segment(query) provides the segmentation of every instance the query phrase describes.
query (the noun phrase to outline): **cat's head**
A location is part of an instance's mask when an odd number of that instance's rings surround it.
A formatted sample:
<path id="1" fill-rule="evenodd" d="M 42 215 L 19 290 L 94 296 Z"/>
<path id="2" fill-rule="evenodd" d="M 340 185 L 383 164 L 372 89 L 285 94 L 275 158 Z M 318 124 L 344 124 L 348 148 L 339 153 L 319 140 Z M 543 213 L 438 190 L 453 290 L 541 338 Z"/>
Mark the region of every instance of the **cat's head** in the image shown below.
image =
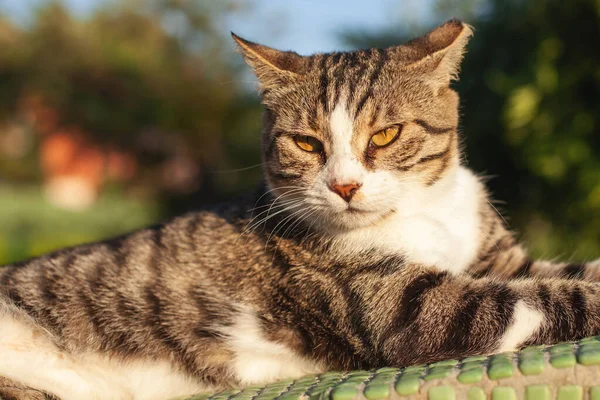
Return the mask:
<path id="1" fill-rule="evenodd" d="M 427 200 L 432 188 L 459 166 L 457 129 L 459 96 L 448 86 L 456 78 L 466 43 L 472 32 L 469 26 L 453 19 L 428 34 L 405 44 L 385 49 L 375 49 L 301 56 L 294 52 L 280 51 L 242 39 L 234 35 L 246 61 L 254 70 L 259 80 L 264 107 L 263 158 L 267 183 L 274 199 L 274 211 L 284 210 L 309 223 L 333 230 L 350 230 L 371 225 L 398 212 L 410 213 L 410 209 Z"/>

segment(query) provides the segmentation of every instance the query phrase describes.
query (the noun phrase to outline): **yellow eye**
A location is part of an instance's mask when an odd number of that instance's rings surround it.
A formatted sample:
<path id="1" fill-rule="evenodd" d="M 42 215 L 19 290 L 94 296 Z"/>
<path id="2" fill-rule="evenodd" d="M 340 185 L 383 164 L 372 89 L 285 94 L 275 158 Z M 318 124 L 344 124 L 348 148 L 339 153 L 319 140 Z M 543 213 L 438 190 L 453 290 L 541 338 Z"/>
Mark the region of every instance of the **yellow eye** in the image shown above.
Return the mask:
<path id="1" fill-rule="evenodd" d="M 396 139 L 400 132 L 400 126 L 395 125 L 390 127 L 389 127 L 378 132 L 371 137 L 371 143 L 378 147 L 383 147 L 389 144 Z"/>
<path id="2" fill-rule="evenodd" d="M 303 135 L 299 135 L 294 137 L 295 143 L 303 150 L 309 152 L 318 152 L 322 151 L 323 147 L 321 142 L 314 138 L 310 136 Z"/>

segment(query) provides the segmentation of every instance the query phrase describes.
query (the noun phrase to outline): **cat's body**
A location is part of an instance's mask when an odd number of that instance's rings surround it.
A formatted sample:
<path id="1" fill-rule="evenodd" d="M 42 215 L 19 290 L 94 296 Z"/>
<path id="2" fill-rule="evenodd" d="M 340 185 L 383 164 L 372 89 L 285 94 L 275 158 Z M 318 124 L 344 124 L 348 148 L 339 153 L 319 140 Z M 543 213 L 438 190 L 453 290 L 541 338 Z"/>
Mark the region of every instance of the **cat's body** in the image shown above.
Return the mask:
<path id="1" fill-rule="evenodd" d="M 595 283 L 600 265 L 558 264 L 531 261 L 496 214 L 479 179 L 459 163 L 457 97 L 448 87 L 470 32 L 467 26 L 453 20 L 422 39 L 397 48 L 301 57 L 236 39 L 261 80 L 266 108 L 264 147 L 266 188 L 246 200 L 195 213 L 110 241 L 64 250 L 3 269 L 0 273 L 2 304 L 0 311 L 0 377 L 66 399 L 160 399 L 329 370 L 397 366 L 513 349 L 527 343 L 556 342 L 600 333 L 600 285 Z M 0 391 L 20 391 L 7 383 Z"/>

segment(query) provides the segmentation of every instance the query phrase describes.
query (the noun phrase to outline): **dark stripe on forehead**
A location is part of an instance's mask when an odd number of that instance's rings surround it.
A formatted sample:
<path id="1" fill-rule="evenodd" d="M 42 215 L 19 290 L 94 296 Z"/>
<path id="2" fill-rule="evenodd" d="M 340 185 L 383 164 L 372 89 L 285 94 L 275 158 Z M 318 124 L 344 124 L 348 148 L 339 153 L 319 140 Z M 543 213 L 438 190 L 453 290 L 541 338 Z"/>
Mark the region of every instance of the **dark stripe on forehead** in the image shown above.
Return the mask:
<path id="1" fill-rule="evenodd" d="M 356 89 L 363 78 L 368 65 L 362 57 L 361 53 L 357 51 L 355 52 L 348 52 L 344 53 L 337 66 L 334 73 L 335 87 L 335 93 L 334 104 L 338 104 L 343 88 L 347 90 L 346 108 L 350 110 L 350 105 L 354 103 L 355 97 L 357 93 Z"/>
<path id="2" fill-rule="evenodd" d="M 368 71 L 368 63 L 365 58 L 363 53 L 356 52 L 352 53 L 352 58 L 348 61 L 355 67 L 351 74 L 347 74 L 347 86 L 351 89 L 347 101 L 346 108 L 351 110 L 351 105 L 355 102 L 358 92 L 356 88 L 360 87 L 360 83 L 364 78 L 365 73 Z M 372 56 L 372 52 L 369 52 L 368 56 L 369 58 Z"/>
<path id="3" fill-rule="evenodd" d="M 328 112 L 328 88 L 329 82 L 327 64 L 327 57 L 323 55 L 321 61 L 319 65 L 320 73 L 320 92 L 319 96 L 320 102 L 326 112 Z"/>
<path id="4" fill-rule="evenodd" d="M 457 128 L 453 126 L 449 127 L 436 127 L 431 125 L 425 121 L 423 120 L 418 119 L 413 121 L 415 123 L 425 129 L 427 133 L 435 135 L 438 134 L 442 134 L 450 132 L 455 130 Z"/>
<path id="5" fill-rule="evenodd" d="M 387 60 L 387 55 L 385 51 L 380 49 L 375 50 L 378 56 L 378 61 L 367 83 L 367 89 L 363 96 L 358 103 L 356 109 L 355 113 L 355 117 L 359 115 L 365 104 L 370 97 L 372 97 L 373 93 L 372 87 L 379 77 Z"/>
<path id="6" fill-rule="evenodd" d="M 345 61 L 346 65 L 350 67 L 354 67 L 358 65 L 360 61 L 359 53 L 355 51 L 351 52 L 345 53 Z"/>
<path id="7" fill-rule="evenodd" d="M 376 49 L 374 50 L 377 55 L 379 59 L 375 67 L 368 83 L 369 86 L 371 86 L 376 82 L 379 77 L 384 66 L 387 61 L 387 54 L 384 50 L 380 49 Z"/>
<path id="8" fill-rule="evenodd" d="M 331 63 L 330 67 L 333 68 L 337 67 L 342 62 L 344 57 L 344 53 L 340 52 L 336 53 L 334 53 L 331 57 Z"/>
<path id="9" fill-rule="evenodd" d="M 345 80 L 345 71 L 346 67 L 345 62 L 347 53 L 338 53 L 333 56 L 333 60 L 331 69 L 333 69 L 333 74 L 334 88 L 333 90 L 334 94 L 333 103 L 334 105 L 338 103 L 340 97 L 343 84 Z"/>

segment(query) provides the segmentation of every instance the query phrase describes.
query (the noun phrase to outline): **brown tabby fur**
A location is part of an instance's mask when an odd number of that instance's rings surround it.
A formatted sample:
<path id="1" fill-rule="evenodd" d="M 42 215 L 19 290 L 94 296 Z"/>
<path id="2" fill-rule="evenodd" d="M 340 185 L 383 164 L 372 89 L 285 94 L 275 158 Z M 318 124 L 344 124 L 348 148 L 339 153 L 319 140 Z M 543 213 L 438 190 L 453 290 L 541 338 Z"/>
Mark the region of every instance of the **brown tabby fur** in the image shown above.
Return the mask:
<path id="1" fill-rule="evenodd" d="M 286 211 L 275 215 L 277 197 L 286 195 L 288 187 L 308 187 L 326 164 L 333 139 L 328 120 L 338 104 L 344 103 L 354 123 L 353 149 L 368 149 L 354 153 L 356 160 L 368 171 L 388 171 L 394 176 L 410 177 L 426 188 L 435 186 L 458 163 L 458 96 L 448 85 L 455 76 L 471 28 L 458 21 L 450 21 L 426 36 L 394 48 L 303 56 L 271 49 L 235 37 L 245 57 L 259 77 L 265 109 L 263 144 L 266 184 L 254 196 L 209 210 L 191 213 L 123 237 L 66 249 L 3 268 L 0 278 L 6 309 L 1 315 L 19 320 L 51 339 L 56 348 L 73 357 L 83 353 L 103 354 L 123 360 L 165 360 L 209 389 L 221 389 L 245 383 L 231 366 L 235 355 L 226 332 L 234 327 L 242 306 L 253 310 L 265 338 L 328 370 L 368 369 L 385 366 L 403 366 L 498 351 L 501 339 L 515 321 L 515 305 L 520 301 L 543 316 L 543 325 L 519 345 L 549 343 L 600 334 L 600 298 L 598 265 L 551 263 L 531 260 L 493 210 L 483 188 L 477 201 L 480 224 L 476 255 L 463 272 L 456 273 L 437 266 L 410 261 L 403 255 L 368 248 L 355 252 L 336 251 L 335 235 L 349 226 L 351 220 L 329 221 L 325 210 L 309 225 Z M 390 150 L 369 148 L 370 135 L 390 121 L 403 121 L 402 132 Z M 299 151 L 292 139 L 298 133 L 312 135 L 323 143 L 325 152 L 317 154 Z M 3 380 L 0 392 L 18 398 L 32 398 L 24 390 L 14 396 L 15 384 Z"/>

